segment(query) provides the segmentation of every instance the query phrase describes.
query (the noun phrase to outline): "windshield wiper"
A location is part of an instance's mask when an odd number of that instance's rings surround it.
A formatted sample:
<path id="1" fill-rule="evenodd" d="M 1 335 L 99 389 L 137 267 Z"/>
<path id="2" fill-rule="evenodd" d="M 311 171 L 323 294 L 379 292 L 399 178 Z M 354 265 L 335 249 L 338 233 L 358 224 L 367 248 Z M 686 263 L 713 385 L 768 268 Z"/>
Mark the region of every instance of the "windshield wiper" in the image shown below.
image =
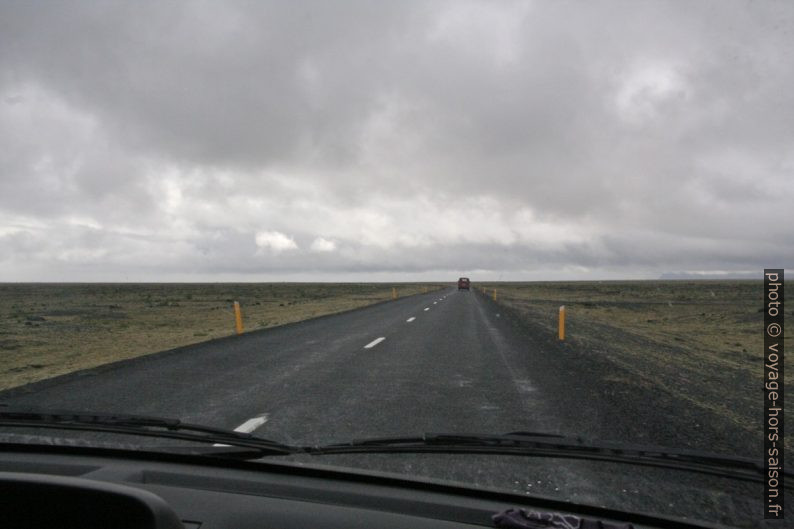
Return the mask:
<path id="1" fill-rule="evenodd" d="M 505 434 L 426 434 L 420 437 L 375 438 L 306 448 L 306 452 L 316 455 L 363 453 L 458 453 L 512 455 L 530 457 L 544 457 L 604 461 L 683 470 L 754 482 L 762 482 L 765 475 L 762 461 L 744 457 L 719 455 L 704 452 L 685 450 L 670 450 L 665 448 L 602 442 L 591 442 L 581 439 L 552 434 L 528 432 L 512 432 Z M 793 471 L 783 471 L 786 476 L 794 476 Z"/>
<path id="2" fill-rule="evenodd" d="M 89 431 L 184 440 L 215 445 L 210 450 L 186 449 L 186 452 L 246 459 L 253 459 L 270 455 L 308 454 L 317 456 L 339 454 L 366 453 L 391 453 L 486 454 L 592 460 L 685 470 L 746 481 L 761 482 L 765 476 L 763 462 L 744 457 L 719 455 L 704 452 L 602 442 L 591 442 L 581 439 L 539 432 L 513 432 L 505 434 L 428 434 L 412 437 L 375 438 L 318 446 L 293 446 L 257 437 L 252 434 L 188 423 L 175 419 L 136 415 L 25 408 L 7 408 L 0 405 L 0 427 L 42 428 Z M 784 475 L 794 478 L 794 472 L 784 469 Z M 793 486 L 790 479 L 786 484 L 786 488 Z"/>
<path id="3" fill-rule="evenodd" d="M 257 437 L 251 434 L 201 425 L 186 423 L 176 419 L 136 415 L 28 408 L 12 408 L 0 407 L 0 427 L 41 428 L 88 431 L 151 437 L 177 439 L 202 443 L 220 444 L 255 449 L 260 456 L 291 454 L 301 450 L 300 448 Z"/>

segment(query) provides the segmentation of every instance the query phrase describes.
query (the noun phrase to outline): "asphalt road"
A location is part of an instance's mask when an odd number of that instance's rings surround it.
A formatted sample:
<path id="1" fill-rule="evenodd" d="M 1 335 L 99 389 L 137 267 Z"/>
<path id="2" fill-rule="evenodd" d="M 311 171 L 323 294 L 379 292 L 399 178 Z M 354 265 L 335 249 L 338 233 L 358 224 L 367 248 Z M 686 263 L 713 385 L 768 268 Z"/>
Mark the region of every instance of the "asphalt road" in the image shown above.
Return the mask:
<path id="1" fill-rule="evenodd" d="M 473 292 L 459 291 L 453 288 L 391 301 L 363 309 L 143 357 L 46 381 L 0 395 L 2 403 L 155 415 L 226 428 L 255 427 L 258 435 L 301 443 L 343 441 L 353 438 L 436 432 L 501 432 L 521 430 L 554 431 L 558 423 L 533 381 L 531 356 L 520 336 L 514 336 L 495 307 Z"/>

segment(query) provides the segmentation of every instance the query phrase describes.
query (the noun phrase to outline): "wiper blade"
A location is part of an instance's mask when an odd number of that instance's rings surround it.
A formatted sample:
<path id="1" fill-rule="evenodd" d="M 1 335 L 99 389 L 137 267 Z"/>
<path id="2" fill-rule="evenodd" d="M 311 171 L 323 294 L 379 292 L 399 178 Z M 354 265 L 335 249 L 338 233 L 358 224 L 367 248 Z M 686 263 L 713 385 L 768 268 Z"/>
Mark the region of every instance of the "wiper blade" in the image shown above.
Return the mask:
<path id="1" fill-rule="evenodd" d="M 198 446 L 194 447 L 182 446 L 159 446 L 145 447 L 145 451 L 150 451 L 156 453 L 166 453 L 180 455 L 188 455 L 238 460 L 256 460 L 268 455 L 276 455 L 274 454 L 263 454 L 262 448 L 253 448 L 249 447 L 215 443 L 213 446 Z"/>
<path id="2" fill-rule="evenodd" d="M 170 438 L 205 443 L 218 443 L 256 449 L 263 455 L 284 455 L 298 452 L 300 448 L 257 437 L 251 434 L 196 424 L 185 423 L 177 419 L 138 415 L 86 412 L 80 411 L 28 408 L 10 408 L 0 407 L 0 427 L 45 428 L 102 432 L 152 437 Z"/>
<path id="3" fill-rule="evenodd" d="M 685 470 L 735 479 L 758 482 L 763 481 L 765 473 L 762 461 L 744 457 L 720 455 L 690 450 L 674 451 L 665 448 L 602 442 L 591 442 L 580 439 L 552 434 L 529 432 L 512 432 L 505 434 L 426 434 L 420 437 L 374 438 L 307 448 L 307 452 L 316 455 L 355 453 L 451 453 L 490 454 L 592 460 Z M 793 471 L 784 471 L 785 475 L 794 476 Z"/>
<path id="4" fill-rule="evenodd" d="M 11 408 L 7 409 L 0 409 L 0 420 L 7 420 L 11 421 L 18 420 L 36 422 L 45 422 L 116 425 L 148 427 L 146 426 L 178 429 L 182 423 L 177 419 L 173 419 L 139 415 L 87 412 L 64 410 L 28 408 Z"/>
<path id="5" fill-rule="evenodd" d="M 333 444 L 314 448 L 319 449 L 342 447 L 393 447 L 419 445 L 426 446 L 441 444 L 445 445 L 452 444 L 461 446 L 470 445 L 478 446 L 486 444 L 505 446 L 512 444 L 516 441 L 527 442 L 534 438 L 546 440 L 551 439 L 567 439 L 563 435 L 539 432 L 512 432 L 505 434 L 460 434 L 454 433 L 434 434 L 426 433 L 421 436 L 411 437 L 369 438 L 343 443 Z"/>

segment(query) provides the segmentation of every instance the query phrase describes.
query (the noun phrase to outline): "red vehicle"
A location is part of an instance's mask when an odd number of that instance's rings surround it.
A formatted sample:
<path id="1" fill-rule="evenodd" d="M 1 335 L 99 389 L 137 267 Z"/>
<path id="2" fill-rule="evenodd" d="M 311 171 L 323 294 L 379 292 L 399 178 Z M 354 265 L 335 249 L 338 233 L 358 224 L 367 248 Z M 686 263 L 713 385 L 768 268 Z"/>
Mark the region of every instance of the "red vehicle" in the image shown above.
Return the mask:
<path id="1" fill-rule="evenodd" d="M 469 278 L 464 277 L 460 277 L 458 281 L 458 290 L 470 290 L 470 282 Z"/>

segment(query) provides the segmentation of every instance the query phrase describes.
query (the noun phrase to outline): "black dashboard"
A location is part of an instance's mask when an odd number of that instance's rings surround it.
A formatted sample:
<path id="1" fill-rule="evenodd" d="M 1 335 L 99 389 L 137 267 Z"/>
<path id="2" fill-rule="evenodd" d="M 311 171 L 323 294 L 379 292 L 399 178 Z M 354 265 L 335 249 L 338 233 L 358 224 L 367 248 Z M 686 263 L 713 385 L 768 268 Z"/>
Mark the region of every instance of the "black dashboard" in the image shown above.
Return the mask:
<path id="1" fill-rule="evenodd" d="M 649 516 L 622 513 L 594 507 L 577 508 L 560 501 L 534 498 L 374 474 L 353 474 L 336 470 L 277 463 L 211 459 L 204 457 L 103 449 L 89 450 L 72 447 L 36 447 L 20 445 L 5 446 L 0 453 L 0 527 L 95 527 L 192 529 L 233 528 L 298 528 L 321 527 L 325 529 L 364 527 L 434 529 L 493 526 L 492 515 L 516 507 L 568 513 L 616 523 L 632 522 L 635 527 L 700 527 L 681 521 L 662 520 Z"/>

